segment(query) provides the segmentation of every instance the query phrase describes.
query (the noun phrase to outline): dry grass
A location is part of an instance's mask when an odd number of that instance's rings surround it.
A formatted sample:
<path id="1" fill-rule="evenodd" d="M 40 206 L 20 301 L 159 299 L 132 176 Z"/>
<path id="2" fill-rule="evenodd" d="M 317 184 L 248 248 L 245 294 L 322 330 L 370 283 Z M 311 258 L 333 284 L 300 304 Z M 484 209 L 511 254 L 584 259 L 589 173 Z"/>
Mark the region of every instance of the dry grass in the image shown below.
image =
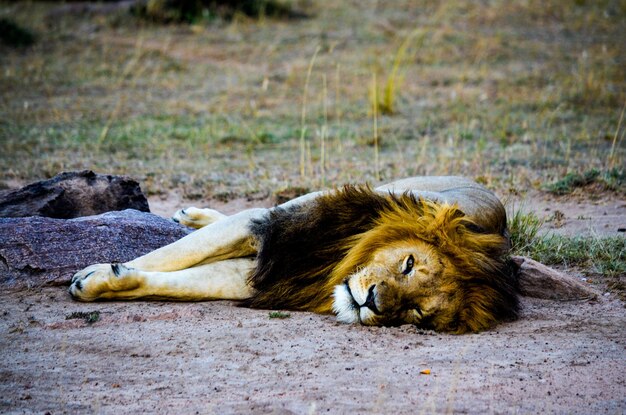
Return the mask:
<path id="1" fill-rule="evenodd" d="M 191 198 L 206 198 L 217 194 L 250 195 L 292 185 L 310 188 L 353 181 L 377 181 L 418 174 L 461 174 L 476 178 L 495 188 L 537 189 L 567 173 L 624 166 L 626 155 L 623 122 L 618 126 L 626 97 L 623 40 L 626 24 L 623 1 L 530 1 L 524 2 L 395 1 L 391 2 L 314 2 L 314 18 L 296 21 L 249 20 L 239 17 L 230 22 L 213 21 L 190 26 L 160 26 L 145 24 L 117 12 L 78 14 L 64 5 L 23 2 L 1 4 L 0 17 L 6 17 L 35 32 L 39 43 L 27 50 L 2 49 L 0 63 L 0 181 L 25 181 L 51 176 L 63 170 L 91 168 L 101 172 L 131 174 L 144 182 L 147 192 L 157 193 L 180 188 Z M 373 132 L 370 96 L 372 73 L 384 84 L 377 100 L 391 108 L 377 111 L 377 134 Z M 311 73 L 307 71 L 317 50 Z M 379 163 L 372 163 L 379 149 Z"/>

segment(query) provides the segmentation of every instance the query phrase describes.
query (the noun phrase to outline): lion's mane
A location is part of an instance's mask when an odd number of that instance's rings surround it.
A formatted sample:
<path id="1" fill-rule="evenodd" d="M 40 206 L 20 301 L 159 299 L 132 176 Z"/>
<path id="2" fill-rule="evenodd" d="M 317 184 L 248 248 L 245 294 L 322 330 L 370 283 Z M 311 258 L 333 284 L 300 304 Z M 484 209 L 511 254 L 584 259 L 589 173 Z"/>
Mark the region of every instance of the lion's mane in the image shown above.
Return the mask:
<path id="1" fill-rule="evenodd" d="M 424 200 L 407 193 L 399 195 L 377 193 L 368 187 L 347 186 L 342 189 L 326 194 L 309 203 L 284 209 L 276 207 L 265 218 L 252 222 L 251 229 L 258 243 L 257 265 L 249 277 L 248 283 L 257 290 L 254 296 L 242 302 L 243 306 L 256 308 L 302 310 L 326 313 L 332 312 L 333 288 L 359 267 L 368 263 L 374 251 L 394 241 L 417 238 L 436 247 L 438 252 L 447 258 L 449 265 L 441 278 L 447 278 L 455 291 L 455 305 L 448 316 L 449 326 L 443 329 L 454 332 L 478 331 L 488 328 L 498 321 L 515 318 L 518 310 L 516 277 L 508 258 L 509 241 L 506 235 L 489 231 L 469 219 L 455 206 Z M 505 228 L 495 225 L 492 229 Z"/>

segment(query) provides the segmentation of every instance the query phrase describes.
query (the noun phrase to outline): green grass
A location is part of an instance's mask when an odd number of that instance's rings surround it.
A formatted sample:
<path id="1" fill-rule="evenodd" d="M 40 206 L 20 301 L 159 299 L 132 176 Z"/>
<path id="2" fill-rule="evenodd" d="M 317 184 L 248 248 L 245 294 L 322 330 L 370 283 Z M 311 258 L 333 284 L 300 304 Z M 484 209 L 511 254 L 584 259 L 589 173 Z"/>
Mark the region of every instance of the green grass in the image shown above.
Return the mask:
<path id="1" fill-rule="evenodd" d="M 611 277 L 626 275 L 626 238 L 620 236 L 599 238 L 595 237 L 571 237 L 554 234 L 538 237 L 523 249 L 516 251 L 516 254 L 527 256 L 547 265 L 558 265 L 569 268 L 583 268 L 588 273 Z"/>
<path id="2" fill-rule="evenodd" d="M 524 213 L 521 209 L 517 209 L 508 221 L 508 228 L 510 233 L 511 247 L 513 253 L 521 255 L 531 250 L 536 241 L 539 237 L 539 232 L 544 222 L 533 213 Z"/>
<path id="3" fill-rule="evenodd" d="M 546 186 L 546 190 L 551 193 L 558 195 L 563 195 L 571 193 L 577 188 L 585 187 L 594 183 L 598 184 L 607 190 L 622 191 L 626 190 L 626 171 L 615 168 L 603 173 L 596 169 L 587 170 L 582 173 L 571 172 L 567 174 L 561 179 Z"/>
<path id="4" fill-rule="evenodd" d="M 284 319 L 289 318 L 292 316 L 290 315 L 292 314 L 278 311 L 273 311 L 268 314 L 270 319 Z"/>
<path id="5" fill-rule="evenodd" d="M 566 269 L 575 269 L 590 277 L 589 282 L 594 282 L 597 278 L 603 281 L 609 291 L 616 293 L 621 300 L 626 301 L 626 237 L 622 236 L 601 237 L 589 236 L 578 236 L 572 237 L 541 231 L 542 221 L 533 213 L 523 213 L 518 209 L 509 219 L 509 229 L 511 238 L 513 255 L 527 256 L 541 263 Z"/>
<path id="6" fill-rule="evenodd" d="M 588 185 L 596 181 L 600 175 L 600 172 L 596 169 L 591 169 L 593 170 L 586 171 L 581 174 L 577 173 L 569 173 L 559 180 L 547 186 L 547 190 L 552 193 L 559 195 L 562 195 L 570 193 L 576 188 Z"/>
<path id="7" fill-rule="evenodd" d="M 509 228 L 512 246 L 512 254 L 526 256 L 548 265 L 556 265 L 568 268 L 577 268 L 584 269 L 586 273 L 600 275 L 606 277 L 626 277 L 626 237 L 621 236 L 607 237 L 581 236 L 571 237 L 551 233 L 541 232 L 542 221 L 533 213 L 523 213 L 518 209 L 509 220 Z"/>
<path id="8" fill-rule="evenodd" d="M 94 311 L 92 312 L 73 312 L 65 316 L 66 320 L 73 319 L 80 319 L 84 320 L 87 324 L 92 324 L 100 320 L 100 312 L 98 311 Z"/>
<path id="9" fill-rule="evenodd" d="M 254 192 L 270 194 L 278 188 L 293 186 L 313 189 L 350 182 L 382 181 L 419 174 L 457 174 L 477 178 L 501 193 L 530 191 L 558 181 L 567 172 L 607 171 L 626 162 L 625 128 L 619 117 L 626 101 L 626 79 L 622 59 L 626 12 L 620 2 L 498 2 L 398 1 L 380 3 L 375 10 L 342 2 L 309 3 L 311 18 L 285 21 L 215 18 L 190 25 L 156 25 L 117 13 L 77 15 L 52 2 L 18 2 L 0 11 L 0 16 L 37 33 L 37 42 L 25 50 L 1 49 L 0 77 L 0 183 L 16 183 L 49 177 L 63 170 L 90 168 L 110 174 L 129 174 L 145 182 L 149 194 L 182 190 L 183 197 L 207 198 L 228 192 L 241 197 Z M 372 147 L 373 127 L 370 98 L 373 73 L 380 82 L 377 148 Z M 623 182 L 623 171 L 606 183 Z M 317 49 L 317 54 L 309 75 L 308 69 Z M 379 150 L 379 163 L 371 162 Z"/>

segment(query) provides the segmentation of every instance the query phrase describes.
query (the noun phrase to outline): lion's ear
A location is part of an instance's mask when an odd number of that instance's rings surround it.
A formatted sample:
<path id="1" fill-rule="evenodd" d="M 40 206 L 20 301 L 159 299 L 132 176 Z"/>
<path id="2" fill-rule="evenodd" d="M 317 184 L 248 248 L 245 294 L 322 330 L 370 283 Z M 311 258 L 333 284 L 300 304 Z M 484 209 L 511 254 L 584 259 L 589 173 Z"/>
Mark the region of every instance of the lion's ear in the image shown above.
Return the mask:
<path id="1" fill-rule="evenodd" d="M 451 248 L 462 246 L 469 233 L 473 233 L 479 229 L 457 206 L 443 205 L 436 205 L 431 222 L 427 228 L 432 237 L 432 241 L 442 249 Z"/>
<path id="2" fill-rule="evenodd" d="M 449 229 L 449 231 L 455 231 L 458 233 L 468 232 L 475 233 L 487 233 L 486 229 L 471 219 L 460 209 L 456 205 L 450 206 L 442 205 L 442 211 L 445 223 Z"/>

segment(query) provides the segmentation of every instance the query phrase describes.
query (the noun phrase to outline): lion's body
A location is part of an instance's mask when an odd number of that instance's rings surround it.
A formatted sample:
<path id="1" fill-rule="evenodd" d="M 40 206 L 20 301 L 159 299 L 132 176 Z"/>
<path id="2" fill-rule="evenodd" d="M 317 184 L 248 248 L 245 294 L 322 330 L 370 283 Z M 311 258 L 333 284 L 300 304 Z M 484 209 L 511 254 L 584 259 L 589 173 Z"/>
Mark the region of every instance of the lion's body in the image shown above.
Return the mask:
<path id="1" fill-rule="evenodd" d="M 77 274 L 69 291 L 80 300 L 108 298 L 167 298 L 179 300 L 233 299 L 253 308 L 301 310 L 323 313 L 335 312 L 341 321 L 383 325 L 410 323 L 442 331 L 458 332 L 485 330 L 501 320 L 514 318 L 517 312 L 516 281 L 507 259 L 509 243 L 506 231 L 506 216 L 500 201 L 482 186 L 461 177 L 407 179 L 376 189 L 349 186 L 338 190 L 304 196 L 273 209 L 254 209 L 227 217 L 214 211 L 193 209 L 177 212 L 178 221 L 202 228 L 173 244 L 123 265 L 94 265 Z"/>

